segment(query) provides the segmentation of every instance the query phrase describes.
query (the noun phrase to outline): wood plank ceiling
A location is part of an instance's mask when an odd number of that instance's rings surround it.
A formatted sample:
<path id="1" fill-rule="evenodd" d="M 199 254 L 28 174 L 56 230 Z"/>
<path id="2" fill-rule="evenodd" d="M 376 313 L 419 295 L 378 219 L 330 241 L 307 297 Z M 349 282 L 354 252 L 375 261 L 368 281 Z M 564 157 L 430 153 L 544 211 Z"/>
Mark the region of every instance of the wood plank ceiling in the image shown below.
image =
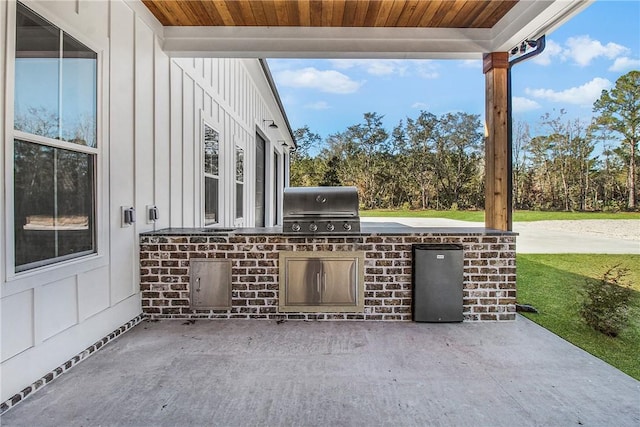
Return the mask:
<path id="1" fill-rule="evenodd" d="M 279 26 L 294 27 L 379 27 L 414 28 L 492 28 L 518 1 L 514 0 L 337 0 L 144 0 L 142 1 L 161 23 L 166 26 L 254 26 L 275 27 Z"/>

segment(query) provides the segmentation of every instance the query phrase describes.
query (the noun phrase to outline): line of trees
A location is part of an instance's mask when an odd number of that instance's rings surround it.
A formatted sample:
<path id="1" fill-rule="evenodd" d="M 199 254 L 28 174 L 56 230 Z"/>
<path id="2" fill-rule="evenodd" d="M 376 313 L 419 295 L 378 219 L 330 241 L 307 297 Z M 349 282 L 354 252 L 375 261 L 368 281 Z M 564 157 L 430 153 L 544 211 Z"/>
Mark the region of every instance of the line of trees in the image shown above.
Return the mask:
<path id="1" fill-rule="evenodd" d="M 383 116 L 373 112 L 365 113 L 362 121 L 323 140 L 306 126 L 295 131 L 298 149 L 292 153 L 291 186 L 312 186 L 351 185 L 358 187 L 362 208 L 421 209 L 482 209 L 484 205 L 484 130 L 479 116 L 460 112 L 437 115 L 422 110 L 418 117 L 402 119 L 390 134 L 383 126 Z M 541 134 L 532 136 L 528 123 L 516 122 L 513 126 L 513 200 L 515 209 L 566 210 L 613 210 L 637 208 L 637 148 L 640 135 L 640 72 L 632 71 L 618 79 L 614 88 L 603 92 L 594 105 L 595 118 L 590 123 L 567 119 L 564 110 L 542 115 L 540 122 Z"/>

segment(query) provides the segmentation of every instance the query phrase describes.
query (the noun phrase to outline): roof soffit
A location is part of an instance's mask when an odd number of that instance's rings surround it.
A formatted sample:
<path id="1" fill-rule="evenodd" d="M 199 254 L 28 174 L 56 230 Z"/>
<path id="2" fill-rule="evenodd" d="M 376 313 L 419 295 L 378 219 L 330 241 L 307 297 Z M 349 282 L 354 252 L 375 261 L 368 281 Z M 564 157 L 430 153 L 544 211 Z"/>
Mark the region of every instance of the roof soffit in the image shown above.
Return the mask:
<path id="1" fill-rule="evenodd" d="M 165 26 L 163 30 L 163 48 L 169 55 L 179 57 L 246 57 L 315 58 L 382 58 L 405 59 L 480 59 L 483 53 L 509 50 L 523 40 L 549 33 L 590 4 L 594 0 L 520 0 L 491 28 L 432 28 L 284 26 L 265 27 L 251 26 Z"/>
<path id="2" fill-rule="evenodd" d="M 548 35 L 596 0 L 534 0 L 536 1 L 521 1 L 512 9 L 492 29 L 492 52 L 507 51 L 526 39 L 536 39 L 543 35 Z"/>

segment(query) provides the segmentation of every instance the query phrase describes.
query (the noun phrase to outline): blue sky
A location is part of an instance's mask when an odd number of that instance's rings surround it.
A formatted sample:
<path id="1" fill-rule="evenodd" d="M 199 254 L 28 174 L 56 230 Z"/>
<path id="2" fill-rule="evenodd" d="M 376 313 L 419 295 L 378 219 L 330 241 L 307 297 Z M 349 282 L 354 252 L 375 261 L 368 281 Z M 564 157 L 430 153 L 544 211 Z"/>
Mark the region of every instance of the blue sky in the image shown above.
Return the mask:
<path id="1" fill-rule="evenodd" d="M 416 118 L 422 109 L 438 115 L 459 111 L 481 115 L 484 120 L 484 76 L 481 69 L 481 61 L 436 60 L 318 60 L 270 59 L 269 64 L 293 129 L 308 125 L 312 131 L 320 134 L 323 138 L 361 122 L 365 112 L 374 112 L 384 115 L 384 125 L 390 131 L 402 119 L 409 117 Z M 591 119 L 593 101 L 598 98 L 602 90 L 611 88 L 618 77 L 634 69 L 640 69 L 640 0 L 622 1 L 599 0 L 548 36 L 545 52 L 535 58 L 518 64 L 512 70 L 512 83 L 514 119 L 529 122 L 534 134 L 541 131 L 539 124 L 541 115 L 565 109 L 567 118 L 579 118 L 587 122 Z"/>

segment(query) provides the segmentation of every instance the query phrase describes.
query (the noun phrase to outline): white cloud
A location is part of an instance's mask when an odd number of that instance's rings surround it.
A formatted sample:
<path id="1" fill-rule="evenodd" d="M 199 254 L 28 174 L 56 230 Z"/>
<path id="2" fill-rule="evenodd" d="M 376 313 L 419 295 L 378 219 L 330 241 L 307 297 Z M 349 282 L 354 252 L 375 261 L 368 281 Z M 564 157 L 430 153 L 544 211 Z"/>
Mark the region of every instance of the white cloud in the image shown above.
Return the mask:
<path id="1" fill-rule="evenodd" d="M 425 60 L 417 63 L 417 75 L 425 79 L 435 79 L 439 77 L 438 69 L 439 65 L 435 62 L 431 60 Z"/>
<path id="2" fill-rule="evenodd" d="M 579 66 L 584 67 L 590 65 L 593 60 L 602 57 L 617 60 L 609 71 L 619 71 L 623 69 L 630 69 L 637 65 L 637 61 L 635 62 L 628 58 L 620 58 L 621 55 L 628 53 L 630 49 L 619 44 L 611 42 L 604 44 L 600 41 L 591 39 L 589 35 L 582 35 L 568 38 L 563 45 L 551 40 L 547 40 L 545 49 L 541 54 L 534 57 L 532 61 L 538 65 L 549 66 L 555 58 L 561 61 L 570 61 Z M 617 63 L 620 70 L 613 69 Z M 625 60 L 631 61 L 634 65 L 628 64 Z"/>
<path id="3" fill-rule="evenodd" d="M 436 61 L 428 60 L 405 60 L 383 59 L 372 60 L 366 59 L 335 59 L 330 61 L 333 67 L 340 70 L 359 69 L 371 75 L 378 76 L 397 76 L 416 75 L 423 78 L 432 79 L 439 77 L 437 70 L 439 66 Z"/>
<path id="4" fill-rule="evenodd" d="M 411 106 L 411 108 L 416 109 L 426 110 L 428 107 L 428 105 L 426 103 L 422 102 L 414 102 Z"/>
<path id="5" fill-rule="evenodd" d="M 316 101 L 318 102 L 310 103 L 305 105 L 305 108 L 309 109 L 318 110 L 324 110 L 329 109 L 331 108 L 329 104 L 327 102 L 323 101 Z"/>
<path id="6" fill-rule="evenodd" d="M 281 94 L 281 99 L 284 105 L 293 105 L 293 106 L 298 104 L 298 100 L 297 97 L 290 93 L 286 93 L 288 94 Z"/>
<path id="7" fill-rule="evenodd" d="M 512 105 L 513 112 L 518 113 L 522 113 L 532 111 L 541 108 L 541 105 L 535 101 L 524 97 L 517 97 L 513 96 Z"/>
<path id="8" fill-rule="evenodd" d="M 355 81 L 346 75 L 334 70 L 326 70 L 324 71 L 311 67 L 295 70 L 284 70 L 277 72 L 276 77 L 277 82 L 283 86 L 298 88 L 309 88 L 318 90 L 322 92 L 340 94 L 347 94 L 356 92 L 364 83 L 364 81 Z"/>
<path id="9" fill-rule="evenodd" d="M 380 76 L 396 74 L 401 76 L 405 74 L 407 68 L 406 65 L 397 64 L 384 61 L 374 61 L 368 64 L 367 71 L 368 73 L 373 75 Z"/>
<path id="10" fill-rule="evenodd" d="M 549 89 L 534 89 L 526 88 L 525 93 L 530 96 L 556 102 L 587 106 L 592 104 L 601 94 L 602 90 L 608 89 L 612 87 L 612 83 L 606 79 L 597 77 L 581 86 L 571 88 L 561 91 L 556 91 Z"/>
<path id="11" fill-rule="evenodd" d="M 607 70 L 615 72 L 621 72 L 640 68 L 640 59 L 634 59 L 627 57 L 617 57 L 611 67 Z"/>
<path id="12" fill-rule="evenodd" d="M 611 42 L 604 45 L 599 41 L 591 39 L 587 34 L 582 36 L 570 37 L 565 44 L 567 47 L 563 52 L 563 56 L 572 60 L 578 65 L 583 67 L 589 65 L 591 61 L 599 57 L 603 56 L 609 59 L 613 59 L 630 51 L 627 47 Z"/>
<path id="13" fill-rule="evenodd" d="M 408 67 L 408 63 L 406 61 L 396 60 L 378 60 L 356 59 L 335 59 L 330 61 L 334 67 L 338 69 L 347 69 L 358 68 L 363 69 L 366 73 L 377 76 L 394 75 L 392 74 L 404 75 Z"/>
<path id="14" fill-rule="evenodd" d="M 472 59 L 468 60 L 461 60 L 460 63 L 460 67 L 467 68 L 476 68 L 481 69 L 482 65 L 482 60 L 479 60 Z"/>
<path id="15" fill-rule="evenodd" d="M 546 42 L 544 51 L 530 60 L 535 63 L 539 65 L 546 66 L 550 65 L 553 58 L 561 56 L 563 50 L 561 45 L 552 40 L 547 40 Z"/>

